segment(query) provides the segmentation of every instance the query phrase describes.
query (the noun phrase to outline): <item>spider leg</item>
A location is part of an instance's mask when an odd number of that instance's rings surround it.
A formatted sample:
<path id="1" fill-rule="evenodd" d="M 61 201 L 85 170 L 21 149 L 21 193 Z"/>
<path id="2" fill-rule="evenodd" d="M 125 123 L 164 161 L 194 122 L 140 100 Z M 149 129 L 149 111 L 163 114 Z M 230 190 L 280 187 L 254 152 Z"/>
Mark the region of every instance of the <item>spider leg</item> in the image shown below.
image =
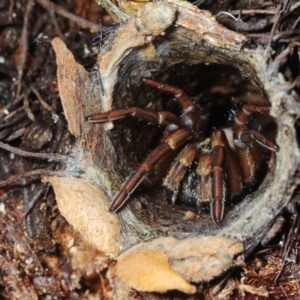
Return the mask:
<path id="1" fill-rule="evenodd" d="M 149 79 L 144 78 L 143 81 L 147 84 L 151 86 L 166 92 L 173 94 L 177 100 L 184 111 L 191 111 L 195 110 L 196 106 L 188 95 L 181 89 L 164 83 L 160 83 L 156 81 Z"/>
<path id="2" fill-rule="evenodd" d="M 199 212 L 203 203 L 211 203 L 212 201 L 212 156 L 211 152 L 208 152 L 204 150 L 201 150 L 196 171 L 197 176 L 196 191 L 197 195 L 196 204 Z"/>
<path id="3" fill-rule="evenodd" d="M 251 143 L 249 142 L 254 141 L 261 146 L 271 151 L 278 151 L 279 149 L 278 145 L 277 145 L 262 134 L 255 130 L 251 130 L 245 131 L 245 125 L 249 118 L 252 113 L 258 112 L 263 113 L 267 113 L 270 111 L 270 107 L 266 106 L 258 106 L 246 104 L 242 106 L 240 111 L 235 115 L 233 128 L 238 141 L 234 141 L 240 145 L 240 148 L 242 148 L 242 144 Z"/>
<path id="4" fill-rule="evenodd" d="M 204 134 L 207 127 L 208 117 L 207 113 L 202 114 L 197 106 L 187 94 L 181 89 L 162 83 L 149 79 L 142 79 L 145 83 L 151 86 L 174 95 L 177 101 L 183 110 L 183 114 L 180 118 L 181 123 L 184 127 L 188 129 L 192 129 L 198 138 L 200 139 L 204 137 Z"/>
<path id="5" fill-rule="evenodd" d="M 228 194 L 231 198 L 231 199 L 238 195 L 242 192 L 244 186 L 243 181 L 243 177 L 241 168 L 237 154 L 232 149 L 229 144 L 227 137 L 223 130 L 221 130 L 216 134 L 220 136 L 218 138 L 224 146 L 225 155 L 226 159 L 224 161 L 224 165 L 225 173 L 227 174 L 227 178 L 226 180 L 227 184 Z"/>
<path id="6" fill-rule="evenodd" d="M 197 206 L 199 210 L 202 203 L 211 203 L 211 210 L 212 218 L 216 224 L 221 224 L 223 217 L 225 204 L 226 194 L 230 195 L 232 198 L 240 194 L 243 189 L 242 172 L 236 155 L 232 149 L 231 149 L 225 134 L 221 129 L 213 133 L 211 138 L 212 142 L 212 153 L 203 149 L 200 155 L 196 171 L 198 178 L 196 187 L 197 195 Z M 225 174 L 227 175 L 226 182 L 225 181 Z"/>
<path id="7" fill-rule="evenodd" d="M 224 160 L 225 151 L 225 147 L 222 139 L 222 135 L 220 130 L 219 130 L 212 133 L 211 141 L 212 145 L 212 191 L 211 212 L 211 216 L 214 222 L 218 225 L 222 222 L 224 214 L 225 203 L 226 199 L 226 189 L 223 166 Z"/>
<path id="8" fill-rule="evenodd" d="M 132 192 L 136 189 L 144 177 L 146 173 L 150 171 L 159 160 L 165 155 L 174 151 L 183 146 L 186 141 L 190 139 L 191 133 L 184 129 L 179 129 L 171 134 L 159 145 L 152 151 L 140 165 L 134 174 L 130 176 L 112 202 L 110 207 L 110 211 L 115 212 L 124 204 L 129 197 Z"/>
<path id="9" fill-rule="evenodd" d="M 250 143 L 253 141 L 262 147 L 274 152 L 279 150 L 278 144 L 277 145 L 262 134 L 256 130 L 246 130 L 246 124 L 249 118 L 252 113 L 259 112 L 264 113 L 269 112 L 270 108 L 267 106 L 261 106 L 249 105 L 247 104 L 242 106 L 242 108 L 236 115 L 234 119 L 233 129 L 234 133 L 234 142 L 240 162 L 245 183 L 250 184 L 255 181 L 255 176 L 257 164 L 256 160 L 251 150 Z"/>
<path id="10" fill-rule="evenodd" d="M 183 178 L 187 170 L 192 164 L 196 155 L 197 151 L 196 147 L 191 144 L 187 144 L 177 157 L 171 167 L 168 174 L 163 183 L 163 186 L 167 187 L 169 190 L 173 191 L 172 202 L 173 206 L 174 205 L 177 198 L 178 190 L 178 189 Z"/>
<path id="11" fill-rule="evenodd" d="M 161 125 L 179 124 L 179 118 L 171 112 L 167 111 L 154 112 L 146 109 L 142 109 L 137 107 L 132 107 L 116 110 L 112 110 L 107 112 L 101 113 L 86 117 L 87 121 L 90 123 L 100 123 L 110 121 L 118 120 L 129 116 L 145 120 L 154 123 Z"/>
<path id="12" fill-rule="evenodd" d="M 254 141 L 262 147 L 274 152 L 279 150 L 279 146 L 267 138 L 257 130 L 250 130 L 240 133 L 238 140 L 244 144 L 248 144 L 252 142 L 250 141 Z"/>
<path id="13" fill-rule="evenodd" d="M 248 119 L 251 114 L 254 113 L 258 112 L 261 113 L 269 113 L 270 111 L 270 107 L 268 106 L 261 106 L 248 104 L 244 104 L 238 112 L 236 113 L 235 118 L 236 119 L 240 122 L 243 123 L 247 122 Z"/>

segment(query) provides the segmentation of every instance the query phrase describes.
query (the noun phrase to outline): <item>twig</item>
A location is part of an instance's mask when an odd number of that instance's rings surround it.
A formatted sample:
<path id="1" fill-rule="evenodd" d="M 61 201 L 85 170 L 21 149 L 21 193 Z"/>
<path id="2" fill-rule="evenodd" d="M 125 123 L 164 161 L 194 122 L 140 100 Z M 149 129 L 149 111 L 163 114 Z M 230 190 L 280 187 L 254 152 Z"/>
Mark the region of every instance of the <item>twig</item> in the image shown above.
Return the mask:
<path id="1" fill-rule="evenodd" d="M 48 11 L 52 20 L 54 26 L 57 33 L 58 37 L 64 41 L 66 40 L 66 36 L 64 35 L 60 29 L 59 25 L 56 18 L 55 12 L 52 10 L 48 9 Z"/>
<path id="2" fill-rule="evenodd" d="M 24 106 L 22 106 L 18 108 L 8 114 L 0 120 L 0 124 L 4 123 L 15 116 L 18 113 L 24 110 L 25 110 Z M 32 104 L 36 104 L 39 102 L 37 101 L 33 101 Z"/>
<path id="3" fill-rule="evenodd" d="M 53 110 L 49 104 L 43 100 L 40 94 L 37 89 L 36 89 L 32 87 L 31 86 L 31 91 L 35 94 L 42 106 L 48 111 L 52 112 Z"/>
<path id="4" fill-rule="evenodd" d="M 68 171 L 55 171 L 44 169 L 37 169 L 35 170 L 26 172 L 26 173 L 16 175 L 7 180 L 3 181 L 0 182 L 0 188 L 2 188 L 18 181 L 28 177 L 37 176 L 35 175 L 44 176 L 50 176 L 67 177 L 74 176 L 72 177 L 77 177 L 81 175 L 81 173 L 80 172 Z"/>
<path id="5" fill-rule="evenodd" d="M 33 121 L 35 120 L 35 117 L 31 111 L 29 105 L 29 100 L 28 96 L 30 91 L 28 91 L 30 90 L 26 91 L 24 96 L 23 103 L 24 109 L 27 114 L 28 118 Z"/>
<path id="6" fill-rule="evenodd" d="M 42 159 L 46 159 L 56 161 L 62 162 L 66 162 L 68 159 L 68 157 L 63 155 L 53 154 L 41 153 L 37 153 L 25 151 L 18 148 L 13 147 L 0 141 L 0 148 L 11 152 L 21 156 L 28 157 L 34 157 Z"/>
<path id="7" fill-rule="evenodd" d="M 101 30 L 101 26 L 78 16 L 70 12 L 59 5 L 55 4 L 48 0 L 37 0 L 37 2 L 48 10 L 52 10 L 56 13 L 64 17 L 73 21 L 83 28 L 88 28 L 96 32 L 100 31 Z"/>
<path id="8" fill-rule="evenodd" d="M 284 65 L 286 63 L 288 55 L 293 51 L 294 47 L 299 46 L 300 46 L 300 43 L 298 42 L 294 42 L 290 44 L 289 44 L 287 48 L 284 50 L 278 55 L 276 57 L 272 63 L 270 63 L 268 68 L 271 73 L 275 74 L 279 71 L 280 67 Z"/>
<path id="9" fill-rule="evenodd" d="M 286 298 L 287 300 L 288 298 L 288 296 L 283 287 L 280 283 L 279 286 L 284 294 Z"/>
<path id="10" fill-rule="evenodd" d="M 298 8 L 300 7 L 300 2 L 298 2 L 293 5 L 291 7 L 290 11 L 292 12 Z"/>
<path id="11" fill-rule="evenodd" d="M 282 2 L 281 0 L 276 10 L 276 12 L 275 16 L 274 21 L 270 35 L 269 43 L 268 44 L 265 53 L 265 60 L 267 60 L 269 58 L 271 50 L 271 45 L 274 34 L 279 22 L 280 18 Z M 284 3 L 283 7 L 286 7 L 286 4 L 288 0 L 285 0 Z"/>
<path id="12" fill-rule="evenodd" d="M 29 123 L 28 121 L 26 125 L 26 123 L 24 124 L 25 126 L 19 129 L 18 130 L 14 130 L 9 136 L 5 137 L 5 142 L 9 142 L 13 140 L 22 136 L 26 132 L 27 128 L 26 127 L 24 127 L 30 123 L 32 122 L 30 121 Z"/>
<path id="13" fill-rule="evenodd" d="M 300 15 L 296 20 L 291 28 L 291 29 L 295 29 L 300 21 Z M 300 2 L 299 1 L 299 3 L 300 3 Z"/>
<path id="14" fill-rule="evenodd" d="M 48 184 L 44 184 L 37 189 L 35 189 L 32 197 L 30 200 L 30 201 L 25 202 L 25 199 L 23 200 L 25 212 L 24 219 L 25 219 L 26 229 L 27 231 L 30 230 L 30 226 L 27 225 L 29 224 L 26 224 L 27 217 L 38 202 L 47 189 L 49 185 Z M 27 187 L 24 187 L 24 191 L 26 188 Z M 32 235 L 33 234 L 29 235 L 32 236 Z"/>
<path id="15" fill-rule="evenodd" d="M 284 38 L 292 35 L 296 35 L 300 33 L 300 30 L 295 30 L 291 29 L 289 30 L 283 31 L 275 35 L 274 36 L 272 40 L 272 42 L 276 42 Z"/>
<path id="16" fill-rule="evenodd" d="M 243 10 L 245 9 L 241 10 L 233 10 L 228 12 L 233 15 L 237 15 L 242 14 L 240 15 L 253 14 L 265 14 L 272 15 L 276 14 L 276 10 L 269 10 L 253 9 Z"/>
<path id="17" fill-rule="evenodd" d="M 12 22 L 12 18 L 14 6 L 14 0 L 10 0 L 10 3 L 8 11 L 9 15 L 9 19 L 11 23 Z"/>
<path id="18" fill-rule="evenodd" d="M 24 71 L 24 67 L 25 65 L 28 47 L 28 37 L 29 17 L 31 13 L 34 4 L 34 0 L 29 0 L 26 9 L 24 18 L 24 22 L 21 39 L 20 40 L 20 47 L 19 45 L 20 53 L 20 62 L 18 66 L 18 80 L 17 95 L 17 99 L 20 95 L 21 91 L 21 83 Z"/>

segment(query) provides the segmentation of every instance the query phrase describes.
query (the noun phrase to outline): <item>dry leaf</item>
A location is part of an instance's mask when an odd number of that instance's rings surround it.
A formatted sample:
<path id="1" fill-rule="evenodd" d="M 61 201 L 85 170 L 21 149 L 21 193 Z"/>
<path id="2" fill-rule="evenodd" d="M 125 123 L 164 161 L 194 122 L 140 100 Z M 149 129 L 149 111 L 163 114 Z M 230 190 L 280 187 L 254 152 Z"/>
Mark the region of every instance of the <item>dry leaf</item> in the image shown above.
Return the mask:
<path id="1" fill-rule="evenodd" d="M 116 270 L 116 275 L 130 286 L 138 291 L 153 292 L 158 292 L 162 293 L 171 290 L 178 290 L 190 294 L 197 292 L 195 286 L 190 284 L 178 273 L 170 267 L 167 256 L 161 251 L 147 251 L 145 252 L 140 249 L 142 251 L 126 252 L 118 258 Z"/>
<path id="2" fill-rule="evenodd" d="M 189 238 L 179 241 L 175 239 L 170 240 L 168 247 L 168 256 L 171 261 L 171 266 L 181 274 L 189 281 L 197 282 L 204 281 L 209 281 L 223 273 L 235 264 L 235 257 L 244 251 L 243 244 L 234 239 L 220 236 L 201 236 L 203 237 Z"/>
<path id="3" fill-rule="evenodd" d="M 243 245 L 234 239 L 225 237 L 216 236 L 188 238 L 180 240 L 170 237 L 154 239 L 149 242 L 145 242 L 133 247 L 120 255 L 118 259 L 117 270 L 116 275 L 132 287 L 140 291 L 152 291 L 161 292 L 172 289 L 177 289 L 187 293 L 191 293 L 189 289 L 184 289 L 185 285 L 179 287 L 177 282 L 178 277 L 193 282 L 209 281 L 218 276 L 231 267 L 235 265 L 235 257 L 243 251 Z M 164 283 L 164 278 L 168 278 L 168 283 Z M 174 280 L 170 280 L 174 277 Z"/>
<path id="4" fill-rule="evenodd" d="M 84 86 L 89 83 L 88 74 L 84 67 L 79 64 L 75 62 L 74 56 L 68 49 L 64 43 L 58 37 L 52 40 L 52 45 L 55 51 L 56 55 L 56 60 L 58 71 L 57 71 L 59 91 L 60 91 L 60 96 L 64 109 L 64 113 L 66 118 L 68 122 L 68 128 L 71 134 L 78 138 L 82 135 L 81 128 L 81 124 L 84 122 L 82 112 L 82 103 L 85 91 Z M 66 106 L 69 109 L 65 109 Z"/>
<path id="5" fill-rule="evenodd" d="M 112 257 L 116 257 L 120 249 L 121 238 L 118 220 L 116 215 L 109 212 L 108 211 L 109 202 L 107 197 L 96 187 L 82 179 L 74 178 L 50 177 L 46 177 L 43 181 L 49 181 L 52 185 L 54 189 L 58 206 L 60 212 L 75 229 L 92 245 L 97 249 Z"/>

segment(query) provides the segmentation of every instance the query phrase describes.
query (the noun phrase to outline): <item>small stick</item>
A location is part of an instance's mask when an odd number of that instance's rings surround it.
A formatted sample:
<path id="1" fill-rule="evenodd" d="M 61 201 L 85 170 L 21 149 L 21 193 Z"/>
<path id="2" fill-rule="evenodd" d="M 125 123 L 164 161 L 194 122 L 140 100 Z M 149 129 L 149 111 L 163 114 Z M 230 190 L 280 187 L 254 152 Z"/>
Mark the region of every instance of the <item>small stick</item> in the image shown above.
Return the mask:
<path id="1" fill-rule="evenodd" d="M 32 87 L 31 86 L 31 91 L 35 94 L 41 104 L 47 111 L 52 112 L 53 110 L 49 104 L 43 100 L 40 94 L 37 89 L 36 89 Z"/>
<path id="2" fill-rule="evenodd" d="M 29 101 L 28 94 L 29 96 L 29 91 L 26 91 L 24 96 L 23 103 L 24 109 L 27 114 L 28 118 L 33 121 L 35 120 L 35 117 L 31 111 L 29 105 Z"/>
<path id="3" fill-rule="evenodd" d="M 29 0 L 26 9 L 24 19 L 24 23 L 21 36 L 19 50 L 20 48 L 20 63 L 18 66 L 18 78 L 17 95 L 17 99 L 20 95 L 21 91 L 21 83 L 24 71 L 24 69 L 28 47 L 28 37 L 29 19 L 32 9 L 34 5 L 34 0 Z"/>
<path id="4" fill-rule="evenodd" d="M 273 26 L 271 31 L 270 36 L 269 42 L 266 49 L 265 54 L 265 60 L 267 60 L 269 58 L 271 50 L 271 45 L 275 31 L 278 25 L 280 19 L 281 11 L 282 1 L 280 1 L 276 10 L 276 14 L 275 14 Z M 283 6 L 285 9 L 288 0 L 284 0 L 284 4 Z"/>
<path id="5" fill-rule="evenodd" d="M 13 147 L 0 141 L 0 148 L 11 152 L 21 156 L 28 157 L 34 157 L 42 159 L 46 159 L 61 162 L 65 162 L 69 159 L 68 158 L 67 156 L 55 154 L 39 153 L 25 151 L 18 148 Z"/>
<path id="6" fill-rule="evenodd" d="M 101 26 L 78 16 L 70 12 L 59 5 L 55 4 L 52 2 L 48 0 L 37 0 L 38 3 L 44 7 L 49 10 L 53 10 L 56 13 L 64 17 L 73 21 L 83 28 L 88 28 L 96 32 L 100 31 L 101 30 Z"/>
<path id="7" fill-rule="evenodd" d="M 263 14 L 272 15 L 276 14 L 276 10 L 272 9 L 268 10 L 256 9 L 245 9 L 241 10 L 232 10 L 228 12 L 233 15 L 237 15 L 242 14 L 242 15 L 253 14 Z"/>
<path id="8" fill-rule="evenodd" d="M 77 177 L 81 175 L 81 173 L 80 172 L 68 171 L 55 171 L 44 169 L 36 169 L 36 170 L 25 172 L 27 173 L 19 174 L 14 176 L 9 179 L 0 182 L 0 188 L 2 188 L 18 181 L 25 178 L 35 176 L 37 175 L 42 176 L 40 175 L 47 176 L 52 176 L 65 177 L 72 176 Z"/>

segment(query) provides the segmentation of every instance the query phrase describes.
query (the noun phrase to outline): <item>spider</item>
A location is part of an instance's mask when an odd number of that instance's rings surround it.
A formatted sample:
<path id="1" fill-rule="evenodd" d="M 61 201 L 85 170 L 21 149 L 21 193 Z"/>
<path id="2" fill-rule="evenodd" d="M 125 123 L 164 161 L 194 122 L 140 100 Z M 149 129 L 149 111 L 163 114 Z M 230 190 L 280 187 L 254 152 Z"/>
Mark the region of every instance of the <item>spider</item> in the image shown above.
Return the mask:
<path id="1" fill-rule="evenodd" d="M 87 121 L 91 123 L 112 121 L 124 118 L 128 116 L 145 120 L 165 127 L 163 137 L 159 145 L 151 151 L 137 169 L 125 182 L 119 192 L 114 198 L 110 207 L 110 211 L 115 212 L 119 210 L 145 177 L 148 172 L 154 169 L 157 163 L 167 156 L 175 156 L 169 168 L 168 174 L 163 181 L 163 185 L 172 192 L 172 204 L 176 201 L 180 189 L 191 181 L 196 195 L 196 204 L 199 210 L 204 203 L 209 203 L 212 220 L 218 225 L 222 222 L 224 215 L 225 202 L 228 195 L 232 197 L 241 194 L 245 186 L 254 182 L 257 164 L 251 149 L 251 144 L 255 143 L 261 147 L 265 148 L 272 152 L 278 151 L 279 147 L 272 141 L 255 129 L 249 129 L 247 125 L 250 116 L 254 113 L 268 114 L 271 107 L 248 104 L 243 104 L 240 109 L 236 112 L 232 122 L 234 149 L 230 146 L 223 130 L 214 130 L 210 135 L 209 141 L 207 144 L 207 135 L 209 114 L 202 110 L 198 106 L 182 89 L 149 79 L 143 79 L 144 83 L 155 88 L 174 95 L 182 112 L 179 117 L 169 111 L 161 111 L 157 112 L 137 107 L 132 107 L 105 112 L 87 117 Z M 187 175 L 192 164 L 196 164 L 195 173 L 191 176 Z"/>

